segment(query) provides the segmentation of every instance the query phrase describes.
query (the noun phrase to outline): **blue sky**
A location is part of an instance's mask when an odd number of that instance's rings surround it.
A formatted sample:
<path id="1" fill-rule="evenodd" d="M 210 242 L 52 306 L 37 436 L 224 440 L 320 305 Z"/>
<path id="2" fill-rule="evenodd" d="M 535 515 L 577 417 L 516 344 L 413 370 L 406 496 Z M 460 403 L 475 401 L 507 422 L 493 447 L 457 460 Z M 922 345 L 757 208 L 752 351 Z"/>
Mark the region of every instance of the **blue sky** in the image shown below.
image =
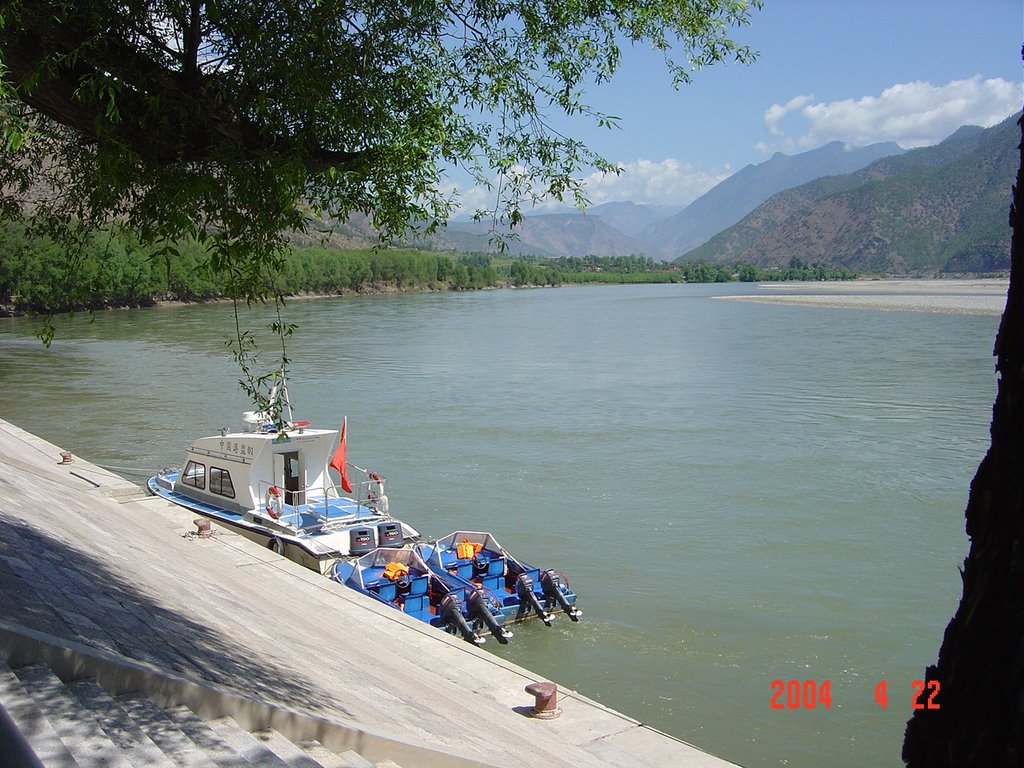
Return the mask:
<path id="1" fill-rule="evenodd" d="M 857 146 L 892 140 L 907 149 L 937 143 L 964 124 L 991 126 L 1020 109 L 1024 100 L 1021 48 L 1024 37 L 1024 2 L 1016 0 L 765 0 L 763 10 L 753 12 L 750 25 L 736 30 L 734 38 L 761 53 L 754 65 L 719 64 L 696 73 L 691 84 L 674 91 L 660 55 L 636 47 L 625 51 L 623 65 L 612 83 L 590 89 L 585 100 L 598 110 L 621 117 L 619 128 L 608 130 L 580 121 L 558 124 L 625 169 L 619 177 L 588 178 L 588 193 L 593 205 L 614 200 L 642 203 L 687 204 L 745 165 L 767 161 L 775 151 L 796 154 L 836 140 Z M 462 193 L 467 207 L 486 203 L 486 198 L 471 189 Z"/>

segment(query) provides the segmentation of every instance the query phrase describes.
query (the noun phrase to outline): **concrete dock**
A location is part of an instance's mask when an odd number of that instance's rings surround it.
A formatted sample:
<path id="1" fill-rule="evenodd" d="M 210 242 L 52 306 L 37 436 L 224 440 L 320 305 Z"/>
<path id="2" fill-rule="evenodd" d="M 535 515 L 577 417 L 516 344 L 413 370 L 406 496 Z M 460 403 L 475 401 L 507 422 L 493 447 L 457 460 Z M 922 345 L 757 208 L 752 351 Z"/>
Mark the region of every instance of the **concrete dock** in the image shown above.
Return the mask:
<path id="1" fill-rule="evenodd" d="M 335 753 L 351 748 L 382 766 L 529 766 L 673 768 L 721 768 L 732 765 L 559 685 L 557 719 L 530 718 L 533 700 L 524 688 L 541 677 L 372 601 L 217 526 L 209 539 L 195 536 L 194 514 L 144 493 L 139 487 L 77 456 L 62 464 L 61 449 L 0 419 L 0 657 L 12 666 L 45 662 L 61 678 L 125 678 L 166 705 L 187 704 L 204 716 L 229 715 L 253 729 L 271 726 L 295 741 L 314 737 Z"/>

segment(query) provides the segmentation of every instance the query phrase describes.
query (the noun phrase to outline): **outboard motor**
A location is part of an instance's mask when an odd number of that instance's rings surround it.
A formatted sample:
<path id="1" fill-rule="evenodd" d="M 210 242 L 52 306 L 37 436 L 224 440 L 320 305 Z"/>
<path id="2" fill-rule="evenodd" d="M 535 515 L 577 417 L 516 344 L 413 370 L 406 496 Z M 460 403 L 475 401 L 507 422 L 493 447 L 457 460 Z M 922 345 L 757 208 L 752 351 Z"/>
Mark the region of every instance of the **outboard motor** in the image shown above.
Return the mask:
<path id="1" fill-rule="evenodd" d="M 517 594 L 521 602 L 526 604 L 533 608 L 537 615 L 546 626 L 550 627 L 552 619 L 550 615 L 541 604 L 533 590 L 533 580 L 525 573 L 521 573 L 516 580 L 516 586 Z"/>
<path id="2" fill-rule="evenodd" d="M 550 569 L 541 572 L 540 577 L 541 584 L 545 597 L 555 600 L 573 622 L 578 621 L 582 612 L 569 604 L 561 589 L 563 578 L 559 572 Z"/>
<path id="3" fill-rule="evenodd" d="M 467 595 L 467 605 L 470 615 L 479 618 L 488 628 L 499 643 L 506 645 L 512 633 L 499 625 L 490 610 L 488 594 L 483 590 L 477 588 Z"/>
<path id="4" fill-rule="evenodd" d="M 478 644 L 485 642 L 485 638 L 478 636 L 469 625 L 462 614 L 460 601 L 456 594 L 450 593 L 443 598 L 439 606 L 441 615 L 445 622 L 458 630 L 463 636 L 465 640 Z"/>
<path id="5" fill-rule="evenodd" d="M 378 546 L 383 547 L 392 547 L 401 548 L 405 542 L 400 523 L 393 521 L 377 524 L 378 542 Z"/>
<path id="6" fill-rule="evenodd" d="M 366 554 L 374 550 L 377 546 L 374 537 L 374 532 L 372 528 L 368 527 L 358 527 L 350 530 L 350 542 L 349 546 L 350 554 L 355 555 L 361 555 Z"/>

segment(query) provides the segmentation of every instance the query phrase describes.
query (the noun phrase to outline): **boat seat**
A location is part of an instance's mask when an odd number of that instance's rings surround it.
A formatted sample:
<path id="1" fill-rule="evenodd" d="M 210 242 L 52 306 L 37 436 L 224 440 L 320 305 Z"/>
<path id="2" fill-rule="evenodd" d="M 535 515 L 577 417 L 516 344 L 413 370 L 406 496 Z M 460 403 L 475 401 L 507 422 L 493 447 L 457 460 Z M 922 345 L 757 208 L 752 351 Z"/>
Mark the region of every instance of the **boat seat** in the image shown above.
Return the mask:
<path id="1" fill-rule="evenodd" d="M 478 554 L 472 561 L 476 576 L 503 574 L 505 569 L 505 560 L 500 554 L 490 551 L 485 550 Z"/>
<path id="2" fill-rule="evenodd" d="M 412 595 L 405 598 L 403 609 L 405 614 L 424 622 L 430 623 L 434 616 L 434 614 L 427 595 Z"/>
<path id="3" fill-rule="evenodd" d="M 523 572 L 530 578 L 534 585 L 534 592 L 541 588 L 539 586 L 540 582 L 540 571 L 538 568 L 534 568 L 526 568 Z"/>
<path id="4" fill-rule="evenodd" d="M 418 576 L 410 580 L 409 595 L 414 596 L 426 594 L 428 586 L 428 577 L 424 575 L 422 576 Z"/>
<path id="5" fill-rule="evenodd" d="M 440 555 L 442 567 L 447 568 L 454 567 L 458 559 L 451 550 L 443 550 L 439 553 Z"/>
<path id="6" fill-rule="evenodd" d="M 504 592 L 504 582 L 502 577 L 498 575 L 487 575 L 480 580 L 481 586 L 496 593 L 500 592 Z"/>
<path id="7" fill-rule="evenodd" d="M 425 611 L 429 612 L 429 598 L 425 595 L 407 595 L 404 600 L 403 610 L 407 613 L 413 614 Z"/>
<path id="8" fill-rule="evenodd" d="M 503 557 L 494 557 L 488 564 L 488 569 L 487 571 L 488 575 L 503 575 L 505 570 L 505 563 Z"/>
<path id="9" fill-rule="evenodd" d="M 397 590 L 395 584 L 392 582 L 385 582 L 369 588 L 383 599 L 389 602 L 394 601 L 397 595 Z"/>

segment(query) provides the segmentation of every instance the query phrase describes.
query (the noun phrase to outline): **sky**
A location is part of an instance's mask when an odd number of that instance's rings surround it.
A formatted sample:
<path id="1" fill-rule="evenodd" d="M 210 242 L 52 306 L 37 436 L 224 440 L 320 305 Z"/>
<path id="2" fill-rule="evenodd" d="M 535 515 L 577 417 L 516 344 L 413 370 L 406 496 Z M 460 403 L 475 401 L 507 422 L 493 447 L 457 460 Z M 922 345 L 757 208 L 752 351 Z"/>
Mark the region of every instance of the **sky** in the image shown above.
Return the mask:
<path id="1" fill-rule="evenodd" d="M 760 52 L 752 65 L 718 64 L 695 73 L 692 82 L 675 91 L 660 55 L 642 48 L 625 49 L 622 66 L 612 82 L 588 90 L 584 100 L 598 110 L 621 118 L 617 129 L 599 128 L 582 119 L 556 123 L 624 170 L 619 176 L 587 176 L 587 193 L 592 205 L 615 201 L 655 204 L 686 205 L 744 166 L 764 162 L 777 152 L 793 155 L 838 140 L 855 147 L 891 140 L 906 149 L 936 144 L 964 125 L 993 126 L 1024 106 L 1024 68 L 1020 54 L 1024 37 L 1024 3 L 1020 0 L 765 0 L 763 9 L 752 12 L 750 25 L 734 30 L 734 39 Z M 483 190 L 463 189 L 463 210 L 489 204 Z"/>

